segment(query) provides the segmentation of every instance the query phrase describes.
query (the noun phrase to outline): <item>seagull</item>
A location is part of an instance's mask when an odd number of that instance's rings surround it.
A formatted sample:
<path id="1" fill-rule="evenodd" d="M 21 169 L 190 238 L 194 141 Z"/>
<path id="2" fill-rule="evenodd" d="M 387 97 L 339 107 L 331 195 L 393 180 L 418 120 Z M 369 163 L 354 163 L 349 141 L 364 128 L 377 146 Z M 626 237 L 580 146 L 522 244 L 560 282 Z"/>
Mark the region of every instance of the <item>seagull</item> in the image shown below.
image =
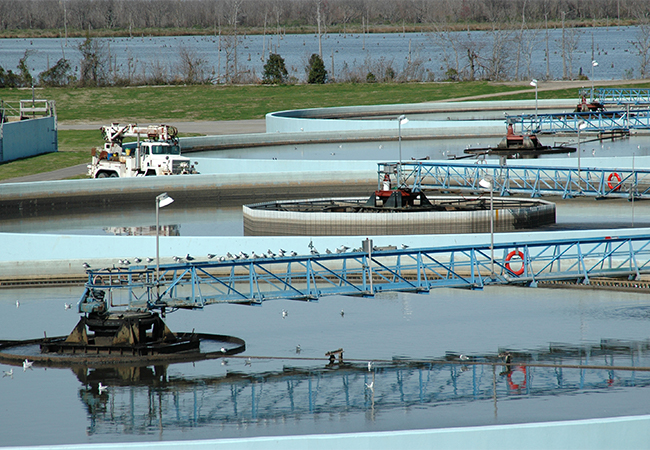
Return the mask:
<path id="1" fill-rule="evenodd" d="M 226 260 L 226 257 L 222 256 L 221 255 L 218 259 L 218 261 L 223 262 L 227 261 Z"/>
<path id="2" fill-rule="evenodd" d="M 297 256 L 297 253 L 295 251 L 291 251 L 290 254 L 290 256 L 295 257 L 293 256 Z"/>
<path id="3" fill-rule="evenodd" d="M 207 256 L 208 259 L 212 259 L 217 255 L 209 253 L 208 253 Z"/>
<path id="4" fill-rule="evenodd" d="M 336 253 L 344 253 L 350 248 L 344 245 L 341 245 L 340 247 L 336 249 Z"/>
<path id="5" fill-rule="evenodd" d="M 469 357 L 463 354 L 460 354 L 459 357 L 460 360 L 465 361 L 470 359 Z"/>
<path id="6" fill-rule="evenodd" d="M 146 259 L 147 264 L 148 263 L 150 263 L 154 261 L 154 258 L 148 257 Z"/>
<path id="7" fill-rule="evenodd" d="M 86 270 L 90 269 L 92 267 L 86 262 L 83 263 L 83 268 Z"/>
<path id="8" fill-rule="evenodd" d="M 401 244 L 401 248 L 404 249 L 410 248 L 409 247 L 409 246 L 405 244 Z"/>
<path id="9" fill-rule="evenodd" d="M 32 369 L 33 363 L 33 361 L 28 361 L 30 360 L 26 359 L 23 362 L 23 369 L 24 373 L 27 369 Z"/>
<path id="10" fill-rule="evenodd" d="M 224 366 L 228 364 L 228 360 L 224 358 L 223 360 L 222 358 L 221 365 Z"/>
<path id="11" fill-rule="evenodd" d="M 288 315 L 288 311 L 283 309 L 282 312 L 282 317 L 283 319 L 287 317 Z"/>
<path id="12" fill-rule="evenodd" d="M 280 248 L 278 252 L 278 254 L 282 257 L 284 257 L 286 253 L 286 251 L 281 248 Z"/>
<path id="13" fill-rule="evenodd" d="M 344 317 L 344 313 L 345 315 L 343 308 L 340 312 L 341 317 Z"/>
<path id="14" fill-rule="evenodd" d="M 72 305 L 69 303 L 64 303 L 64 309 L 66 310 L 71 309 Z"/>
<path id="15" fill-rule="evenodd" d="M 330 248 L 326 248 L 326 254 L 332 254 L 332 252 L 328 249 Z"/>
<path id="16" fill-rule="evenodd" d="M 185 257 L 185 258 L 187 261 L 191 261 L 195 259 L 196 258 L 192 257 L 188 252 Z"/>
<path id="17" fill-rule="evenodd" d="M 119 260 L 119 263 L 122 265 L 129 265 L 130 263 L 131 262 L 127 259 L 122 259 L 124 260 Z"/>
<path id="18" fill-rule="evenodd" d="M 300 354 L 301 352 L 301 346 L 299 345 L 297 345 L 295 351 L 296 354 Z"/>
<path id="19" fill-rule="evenodd" d="M 13 367 L 12 369 L 8 371 L 4 371 L 3 379 L 5 377 L 9 377 L 13 378 Z"/>
<path id="20" fill-rule="evenodd" d="M 108 386 L 103 385 L 100 381 L 98 388 L 99 394 L 101 394 L 108 389 Z"/>
<path id="21" fill-rule="evenodd" d="M 251 358 L 249 358 L 245 361 L 245 365 L 247 366 L 251 366 Z"/>
<path id="22" fill-rule="evenodd" d="M 248 259 L 249 255 L 245 253 L 241 251 L 240 250 L 239 255 L 242 259 Z"/>
<path id="23" fill-rule="evenodd" d="M 373 381 L 369 384 L 365 383 L 365 385 L 366 389 L 367 389 L 373 392 L 374 394 L 374 381 Z"/>
<path id="24" fill-rule="evenodd" d="M 138 257 L 135 257 L 134 260 L 137 264 L 138 263 L 142 262 L 142 259 Z"/>
<path id="25" fill-rule="evenodd" d="M 227 353 L 227 349 L 225 347 L 221 347 L 220 351 L 224 354 Z"/>
<path id="26" fill-rule="evenodd" d="M 270 249 L 268 249 L 267 254 L 269 257 L 273 258 L 277 255 Z"/>
<path id="27" fill-rule="evenodd" d="M 173 256 L 172 260 L 173 259 L 176 263 L 178 263 L 182 260 L 181 258 L 177 256 Z"/>
<path id="28" fill-rule="evenodd" d="M 254 259 L 261 258 L 261 256 L 256 254 L 255 251 L 252 251 L 251 256 Z"/>
<path id="29" fill-rule="evenodd" d="M 368 370 L 369 372 L 372 371 L 373 365 L 372 361 L 369 361 L 367 365 L 368 366 Z"/>
<path id="30" fill-rule="evenodd" d="M 231 259 L 235 259 L 235 256 L 233 255 L 229 252 L 226 253 L 226 258 Z"/>
<path id="31" fill-rule="evenodd" d="M 20 307 L 20 303 L 17 299 L 15 304 L 16 306 L 16 308 L 19 308 Z"/>
<path id="32" fill-rule="evenodd" d="M 311 251 L 310 251 L 312 255 L 319 255 L 319 252 L 314 248 L 312 248 Z"/>

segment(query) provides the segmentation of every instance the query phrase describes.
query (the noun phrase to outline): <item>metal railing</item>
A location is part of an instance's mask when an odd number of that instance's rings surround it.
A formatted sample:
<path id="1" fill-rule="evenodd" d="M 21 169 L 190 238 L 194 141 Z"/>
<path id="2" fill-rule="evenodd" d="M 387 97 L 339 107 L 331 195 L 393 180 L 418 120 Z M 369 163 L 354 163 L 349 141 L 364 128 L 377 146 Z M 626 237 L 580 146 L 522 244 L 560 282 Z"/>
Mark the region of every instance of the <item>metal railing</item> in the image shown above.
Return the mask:
<path id="1" fill-rule="evenodd" d="M 647 198 L 650 194 L 650 170 L 644 169 L 570 167 L 506 166 L 476 162 L 470 163 L 455 163 L 430 161 L 402 162 L 402 172 L 405 183 L 415 191 L 427 190 L 448 191 L 461 191 L 474 193 L 485 192 L 479 185 L 481 179 L 491 179 L 495 194 L 503 196 L 514 194 L 524 194 L 534 198 L 546 195 L 560 196 L 565 199 L 583 196 L 602 198 Z M 378 173 L 380 182 L 384 173 L 390 173 L 396 163 L 379 163 Z"/>
<path id="2" fill-rule="evenodd" d="M 650 236 L 633 236 L 627 237 L 606 236 L 606 237 L 569 240 L 499 243 L 493 245 L 494 257 L 492 261 L 490 244 L 456 246 L 452 247 L 359 251 L 334 254 L 236 259 L 213 262 L 189 262 L 160 266 L 160 278 L 156 279 L 155 265 L 124 268 L 91 270 L 79 307 L 92 296 L 88 294 L 103 291 L 102 298 L 111 305 L 164 310 L 168 308 L 199 308 L 219 303 L 260 304 L 265 301 L 276 299 L 313 300 L 329 295 L 370 296 L 387 291 L 424 292 L 441 287 L 452 287 L 476 289 L 491 284 L 535 285 L 540 281 L 571 280 L 587 285 L 592 277 L 625 277 L 637 280 L 643 273 L 650 273 Z"/>

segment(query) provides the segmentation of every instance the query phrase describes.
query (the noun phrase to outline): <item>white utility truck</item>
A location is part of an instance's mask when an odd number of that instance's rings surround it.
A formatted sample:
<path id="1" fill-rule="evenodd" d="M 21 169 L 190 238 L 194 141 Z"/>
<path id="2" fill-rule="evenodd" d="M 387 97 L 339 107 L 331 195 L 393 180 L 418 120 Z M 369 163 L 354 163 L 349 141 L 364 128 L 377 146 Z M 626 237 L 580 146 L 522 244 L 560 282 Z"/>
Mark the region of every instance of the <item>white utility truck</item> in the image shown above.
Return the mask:
<path id="1" fill-rule="evenodd" d="M 102 150 L 93 148 L 91 152 L 92 160 L 88 167 L 88 175 L 92 178 L 121 177 L 131 177 L 157 175 L 194 174 L 198 172 L 190 162 L 189 158 L 181 156 L 180 148 L 177 136 L 178 132 L 175 127 L 167 125 L 161 125 L 139 126 L 135 124 L 121 125 L 114 123 L 108 126 L 103 126 L 101 130 L 105 143 Z M 136 137 L 137 141 L 123 144 L 124 137 Z"/>

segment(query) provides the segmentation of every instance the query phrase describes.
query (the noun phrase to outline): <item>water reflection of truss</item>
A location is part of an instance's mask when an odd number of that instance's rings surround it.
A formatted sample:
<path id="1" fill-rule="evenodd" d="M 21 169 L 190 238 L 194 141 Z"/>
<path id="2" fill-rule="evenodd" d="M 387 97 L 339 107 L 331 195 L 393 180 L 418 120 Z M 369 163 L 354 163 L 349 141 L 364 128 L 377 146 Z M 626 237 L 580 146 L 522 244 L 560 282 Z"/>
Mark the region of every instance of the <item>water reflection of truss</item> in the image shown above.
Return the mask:
<path id="1" fill-rule="evenodd" d="M 230 366 L 239 370 L 217 376 L 194 378 L 178 378 L 167 375 L 167 366 L 125 368 L 73 369 L 84 386 L 78 391 L 89 412 L 89 433 L 110 433 L 114 431 L 137 434 L 157 431 L 218 424 L 241 425 L 270 420 L 303 420 L 323 414 L 365 413 L 371 420 L 378 415 L 412 407 L 426 409 L 484 400 L 504 402 L 514 399 L 582 394 L 621 387 L 650 387 L 650 345 L 647 341 L 621 342 L 604 341 L 598 346 L 588 347 L 552 346 L 544 351 L 530 352 L 512 352 L 512 363 L 507 365 L 497 356 L 473 356 L 447 355 L 446 359 L 425 362 L 405 360 L 375 362 L 369 371 L 367 363 L 362 362 L 307 367 L 287 367 L 275 372 L 254 373 L 256 359 L 249 365 L 245 358 L 231 359 Z M 100 393 L 97 387 L 99 381 L 109 385 L 109 389 Z"/>

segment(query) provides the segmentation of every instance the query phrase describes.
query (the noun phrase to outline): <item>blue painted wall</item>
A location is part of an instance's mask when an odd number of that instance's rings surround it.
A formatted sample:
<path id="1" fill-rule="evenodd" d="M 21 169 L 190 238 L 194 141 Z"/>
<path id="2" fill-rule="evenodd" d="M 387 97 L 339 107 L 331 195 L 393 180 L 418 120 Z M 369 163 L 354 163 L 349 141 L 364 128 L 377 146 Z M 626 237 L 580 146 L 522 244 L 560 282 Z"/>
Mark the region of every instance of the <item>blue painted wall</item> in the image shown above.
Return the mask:
<path id="1" fill-rule="evenodd" d="M 2 124 L 2 133 L 0 133 L 0 162 L 6 162 L 41 154 L 54 152 L 58 151 L 57 129 L 55 116 L 41 118 L 31 119 L 14 122 L 9 122 Z"/>

